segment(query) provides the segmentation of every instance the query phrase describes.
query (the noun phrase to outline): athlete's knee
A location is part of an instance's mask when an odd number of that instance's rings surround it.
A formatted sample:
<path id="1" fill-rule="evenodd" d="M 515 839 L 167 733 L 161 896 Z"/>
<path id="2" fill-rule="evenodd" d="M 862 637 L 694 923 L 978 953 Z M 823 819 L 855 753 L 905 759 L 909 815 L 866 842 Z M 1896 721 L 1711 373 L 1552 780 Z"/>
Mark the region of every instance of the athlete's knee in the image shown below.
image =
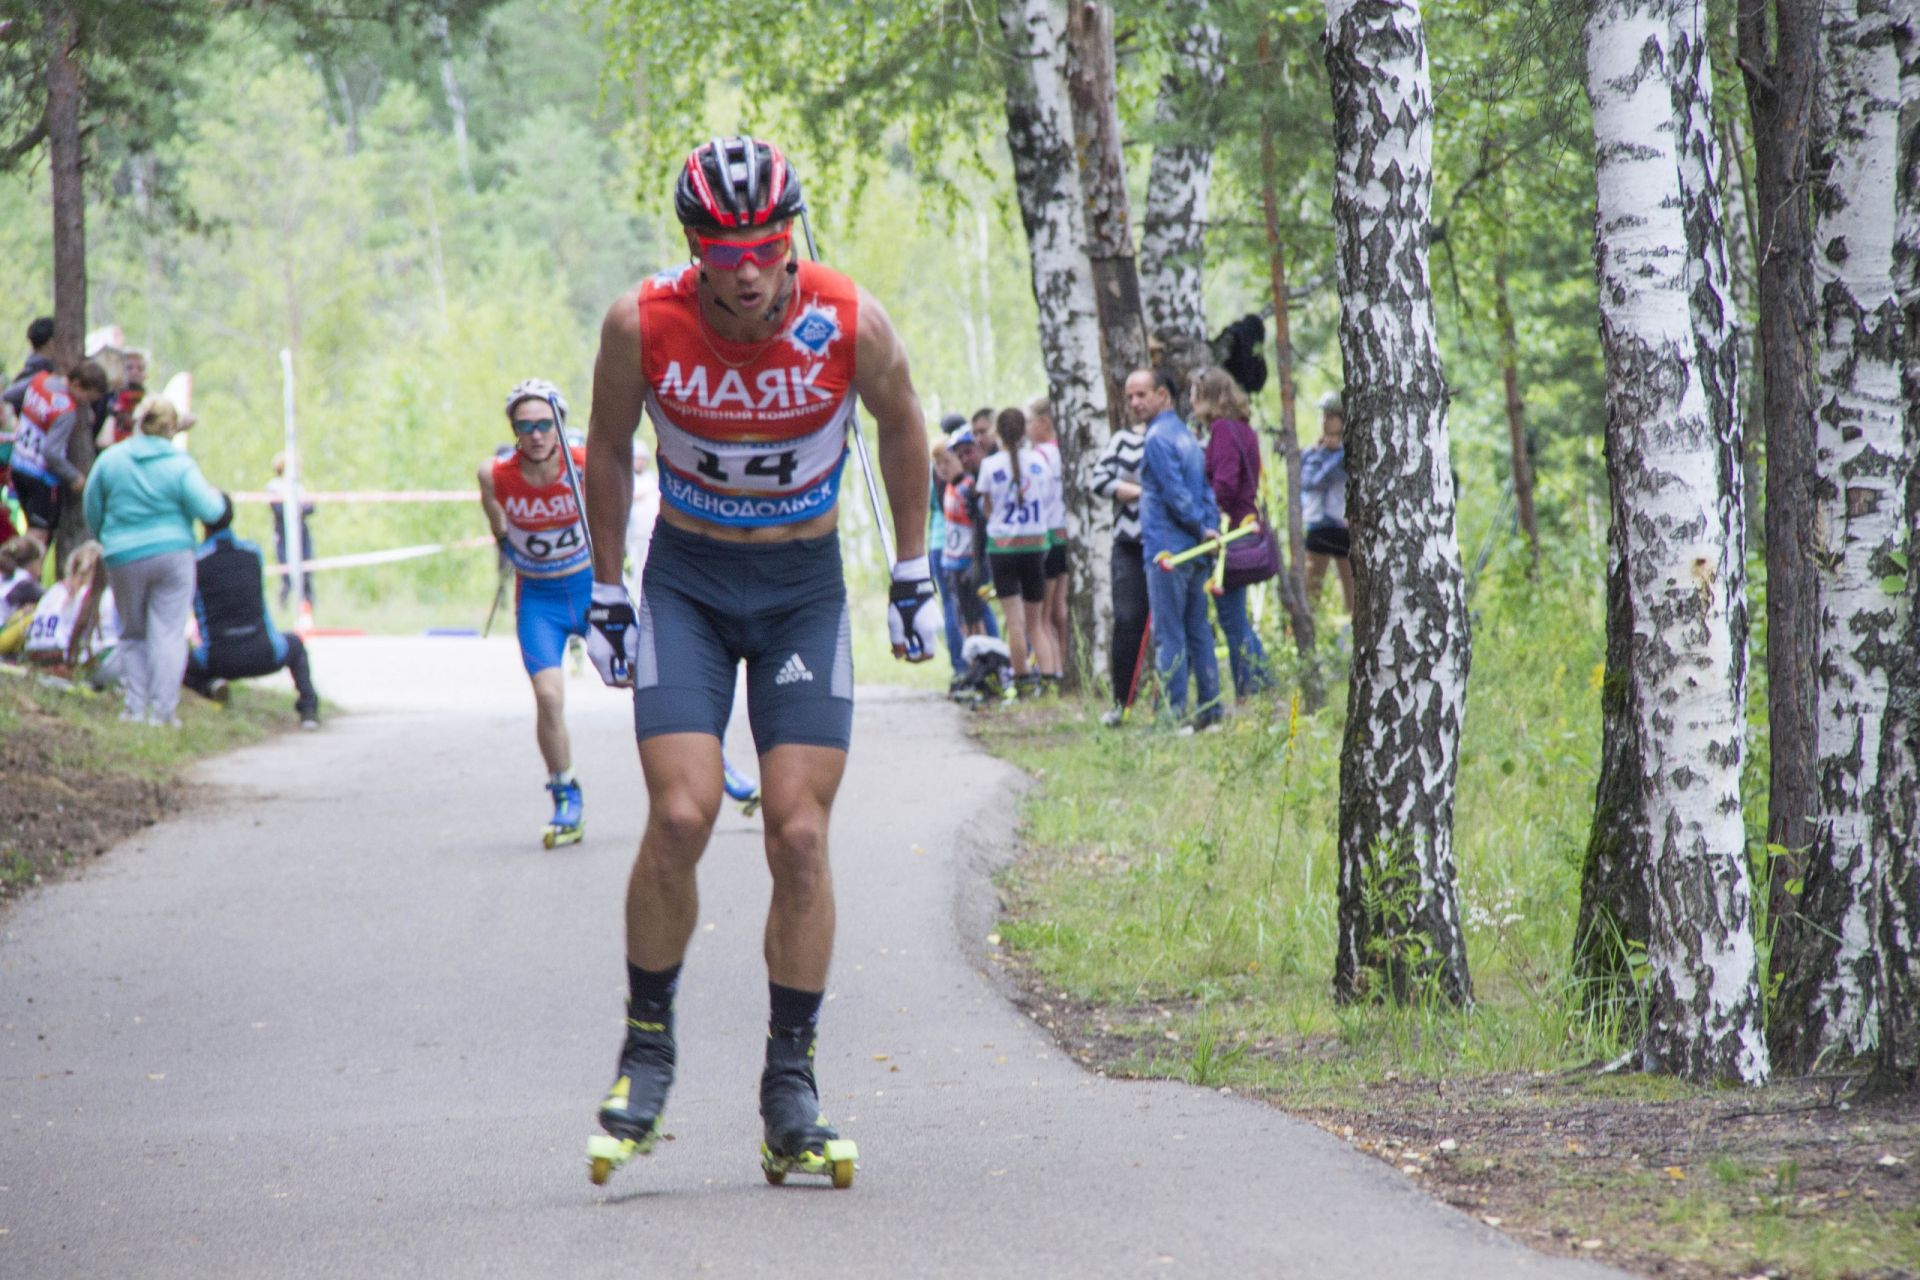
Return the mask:
<path id="1" fill-rule="evenodd" d="M 810 809 L 776 818 L 770 816 L 766 832 L 766 844 L 769 866 L 776 883 L 792 888 L 804 889 L 826 879 L 828 859 L 828 821 L 826 812 Z"/>
<path id="2" fill-rule="evenodd" d="M 558 710 L 564 706 L 565 690 L 565 677 L 560 667 L 548 667 L 531 674 L 530 680 L 537 707 L 541 711 Z"/>
<path id="3" fill-rule="evenodd" d="M 690 789 L 677 788 L 651 797 L 647 822 L 649 832 L 657 836 L 673 849 L 690 852 L 695 859 L 708 839 L 717 816 L 719 804 L 717 797 L 710 801 Z"/>

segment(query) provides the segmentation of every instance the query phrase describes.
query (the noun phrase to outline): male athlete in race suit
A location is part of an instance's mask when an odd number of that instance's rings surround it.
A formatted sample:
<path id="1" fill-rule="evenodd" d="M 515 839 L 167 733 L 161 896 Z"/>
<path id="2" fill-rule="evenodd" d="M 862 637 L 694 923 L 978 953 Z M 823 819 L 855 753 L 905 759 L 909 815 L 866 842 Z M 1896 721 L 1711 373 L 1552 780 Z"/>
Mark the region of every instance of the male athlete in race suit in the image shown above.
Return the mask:
<path id="1" fill-rule="evenodd" d="M 916 662 L 932 658 L 942 621 L 925 556 L 928 440 L 900 338 L 876 300 L 848 278 L 797 256 L 794 222 L 804 211 L 798 178 L 777 147 L 740 136 L 702 145 L 687 158 L 674 197 L 692 260 L 629 289 L 606 313 L 595 370 L 585 487 L 595 555 L 589 652 L 608 684 L 630 684 L 650 811 L 627 891 L 628 1025 L 616 1082 L 603 1101 L 589 1156 L 594 1180 L 652 1146 L 674 1068 L 672 1001 L 698 909 L 695 873 L 722 799 L 721 743 L 740 662 L 745 662 L 749 716 L 760 762 L 772 896 L 765 937 L 771 1013 L 759 1102 L 765 1125 L 762 1165 L 774 1181 L 795 1170 L 852 1180 L 854 1150 L 820 1116 L 813 1070 L 815 1031 L 831 955 L 835 916 L 827 843 L 830 810 L 844 770 L 852 722 L 851 632 L 835 515 L 856 395 L 874 417 L 898 550 L 888 611 L 894 655 Z M 620 585 L 620 549 L 631 493 L 631 438 L 643 411 L 655 426 L 663 504 L 638 605 Z"/>
<path id="2" fill-rule="evenodd" d="M 579 842 L 583 833 L 583 793 L 571 767 L 570 744 L 564 714 L 565 678 L 562 664 L 569 636 L 585 634 L 592 575 L 576 499 L 562 456 L 564 423 L 555 421 L 553 404 L 565 415 L 566 400 L 550 382 L 535 378 L 516 384 L 508 394 L 505 409 L 516 440 L 512 451 L 481 464 L 478 473 L 481 502 L 493 533 L 516 576 L 517 636 L 536 702 L 536 736 L 555 810 L 542 835 L 546 848 Z M 585 464 L 584 454 L 574 449 L 576 470 Z"/>

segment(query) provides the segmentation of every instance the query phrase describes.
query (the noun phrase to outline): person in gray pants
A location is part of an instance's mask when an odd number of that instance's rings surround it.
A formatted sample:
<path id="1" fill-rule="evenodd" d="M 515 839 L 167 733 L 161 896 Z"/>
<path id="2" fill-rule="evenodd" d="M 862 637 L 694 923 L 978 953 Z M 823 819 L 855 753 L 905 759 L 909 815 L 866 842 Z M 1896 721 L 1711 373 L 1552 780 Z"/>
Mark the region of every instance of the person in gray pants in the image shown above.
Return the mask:
<path id="1" fill-rule="evenodd" d="M 182 426 L 176 408 L 162 396 L 145 401 L 135 437 L 102 453 L 89 475 L 83 497 L 86 520 L 103 545 L 108 575 L 121 618 L 120 654 L 125 701 L 124 720 L 177 727 L 176 712 L 187 661 L 186 627 L 196 587 L 193 520 L 214 524 L 225 516 L 229 501 L 207 482 L 191 455 L 174 448 L 170 439 Z"/>

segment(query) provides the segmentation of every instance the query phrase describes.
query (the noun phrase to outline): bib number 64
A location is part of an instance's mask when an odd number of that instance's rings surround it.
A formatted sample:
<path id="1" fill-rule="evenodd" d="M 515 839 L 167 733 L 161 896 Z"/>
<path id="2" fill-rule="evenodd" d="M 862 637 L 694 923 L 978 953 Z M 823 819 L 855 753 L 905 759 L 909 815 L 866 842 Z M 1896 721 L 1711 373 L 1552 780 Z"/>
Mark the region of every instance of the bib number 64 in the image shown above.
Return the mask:
<path id="1" fill-rule="evenodd" d="M 568 526 L 557 535 L 551 537 L 536 533 L 527 535 L 523 544 L 528 554 L 537 559 L 546 559 L 555 555 L 569 552 L 582 545 L 578 524 Z"/>

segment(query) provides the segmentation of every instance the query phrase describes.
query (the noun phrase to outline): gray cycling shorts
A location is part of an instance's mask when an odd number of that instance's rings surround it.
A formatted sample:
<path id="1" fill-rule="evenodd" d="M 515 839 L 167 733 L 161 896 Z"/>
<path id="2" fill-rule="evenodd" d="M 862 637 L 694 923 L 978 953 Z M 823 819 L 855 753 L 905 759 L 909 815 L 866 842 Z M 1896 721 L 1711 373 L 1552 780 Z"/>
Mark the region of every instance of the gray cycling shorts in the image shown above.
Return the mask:
<path id="1" fill-rule="evenodd" d="M 638 612 L 638 654 L 633 666 L 635 732 L 639 740 L 672 733 L 697 732 L 723 738 L 732 708 L 738 663 L 746 663 L 748 713 L 757 751 L 762 754 L 781 744 L 819 745 L 847 751 L 851 737 L 853 690 L 850 618 L 837 534 L 775 543 L 745 544 L 719 541 L 661 522 L 656 525 L 644 572 Z"/>

